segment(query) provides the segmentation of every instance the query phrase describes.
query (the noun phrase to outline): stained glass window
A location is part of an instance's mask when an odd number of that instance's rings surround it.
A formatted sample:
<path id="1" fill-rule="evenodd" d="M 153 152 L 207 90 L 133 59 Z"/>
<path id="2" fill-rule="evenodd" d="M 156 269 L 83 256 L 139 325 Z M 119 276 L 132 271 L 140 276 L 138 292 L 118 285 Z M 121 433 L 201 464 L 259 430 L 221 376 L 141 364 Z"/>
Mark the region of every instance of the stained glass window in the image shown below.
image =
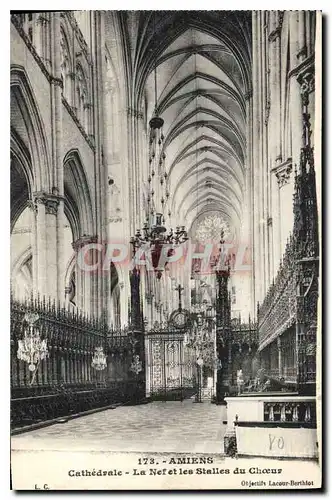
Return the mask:
<path id="1" fill-rule="evenodd" d="M 199 224 L 196 230 L 196 239 L 203 243 L 210 241 L 220 241 L 221 230 L 225 231 L 224 232 L 225 239 L 230 233 L 229 225 L 223 220 L 221 216 L 217 215 L 209 215 L 204 218 Z"/>

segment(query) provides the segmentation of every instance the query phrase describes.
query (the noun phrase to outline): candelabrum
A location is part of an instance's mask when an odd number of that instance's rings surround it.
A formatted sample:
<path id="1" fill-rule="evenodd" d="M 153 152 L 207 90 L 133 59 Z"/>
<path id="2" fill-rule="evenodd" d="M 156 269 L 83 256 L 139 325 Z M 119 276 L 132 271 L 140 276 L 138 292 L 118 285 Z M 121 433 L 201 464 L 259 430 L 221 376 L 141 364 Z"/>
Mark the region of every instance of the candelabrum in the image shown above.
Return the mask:
<path id="1" fill-rule="evenodd" d="M 184 341 L 184 345 L 196 351 L 197 359 L 202 358 L 205 366 L 214 367 L 216 358 L 215 351 L 215 333 L 214 329 L 212 325 L 208 325 L 204 319 L 203 321 L 198 317 L 201 315 L 197 315 L 196 321 L 195 318 L 190 332 L 185 334 Z"/>
<path id="2" fill-rule="evenodd" d="M 184 226 L 177 226 L 175 232 L 172 228 L 168 232 L 164 224 L 164 218 L 162 213 L 156 213 L 151 222 L 147 221 L 145 223 L 142 230 L 138 229 L 134 237 L 131 238 L 131 242 L 135 251 L 142 246 L 147 244 L 154 245 L 161 245 L 165 244 L 172 245 L 178 245 L 183 243 L 188 240 L 188 236 Z"/>
<path id="3" fill-rule="evenodd" d="M 143 246 L 147 246 L 151 248 L 151 253 L 152 265 L 156 273 L 158 279 L 160 279 L 162 275 L 162 271 L 159 267 L 159 263 L 163 246 L 166 245 L 170 247 L 168 250 L 167 256 L 171 256 L 174 252 L 174 247 L 184 243 L 188 240 L 187 233 L 184 226 L 177 226 L 175 232 L 171 229 L 167 232 L 164 222 L 163 216 L 161 213 L 154 214 L 152 224 L 148 222 L 145 223 L 142 230 L 137 230 L 135 235 L 130 241 L 133 247 L 134 256 L 138 249 Z"/>
<path id="4" fill-rule="evenodd" d="M 44 360 L 48 355 L 47 341 L 41 339 L 40 332 L 34 325 L 38 321 L 39 317 L 37 314 L 27 313 L 23 319 L 29 324 L 28 330 L 25 330 L 23 339 L 18 341 L 18 345 L 17 358 L 29 364 L 29 370 L 34 373 L 31 383 L 33 383 L 40 361 Z"/>
<path id="5" fill-rule="evenodd" d="M 167 233 L 164 214 L 167 214 L 170 219 L 171 215 L 170 208 L 167 213 L 167 208 L 170 198 L 169 181 L 168 174 L 166 170 L 166 145 L 163 130 L 164 121 L 158 112 L 157 71 L 157 60 L 156 58 L 154 72 L 154 89 L 155 99 L 154 114 L 149 122 L 149 150 L 147 186 L 146 211 L 147 219 L 142 230 L 138 230 L 135 235 L 131 240 L 134 252 L 142 245 L 146 244 L 150 244 L 154 246 L 155 254 L 159 254 L 160 247 L 164 244 L 177 245 L 187 241 L 188 237 L 184 226 L 177 226 L 175 232 L 171 229 Z M 160 270 L 157 277 L 161 277 Z"/>
<path id="6" fill-rule="evenodd" d="M 131 364 L 130 369 L 131 371 L 137 375 L 143 370 L 143 367 L 142 362 L 140 359 L 139 355 L 135 355 Z"/>
<path id="7" fill-rule="evenodd" d="M 103 350 L 103 347 L 96 347 L 95 350 L 91 364 L 91 365 L 95 370 L 100 371 L 104 370 L 107 366 L 107 362 L 105 354 Z"/>
<path id="8" fill-rule="evenodd" d="M 216 355 L 215 321 L 215 310 L 213 306 L 204 301 L 203 303 L 194 305 L 191 310 L 192 322 L 192 327 L 189 333 L 185 333 L 184 343 L 186 346 L 192 348 L 195 352 L 198 371 L 198 391 L 196 397 L 196 402 L 202 402 L 203 372 L 203 368 L 204 366 L 213 371 L 220 369 L 222 365 Z"/>
<path id="9" fill-rule="evenodd" d="M 227 252 L 227 245 L 225 248 L 225 234 L 222 228 L 220 235 L 219 248 L 217 254 L 212 256 L 210 260 L 210 266 L 211 270 L 213 270 L 217 273 L 229 274 L 230 273 L 232 262 L 234 265 L 235 254 L 229 255 Z"/>

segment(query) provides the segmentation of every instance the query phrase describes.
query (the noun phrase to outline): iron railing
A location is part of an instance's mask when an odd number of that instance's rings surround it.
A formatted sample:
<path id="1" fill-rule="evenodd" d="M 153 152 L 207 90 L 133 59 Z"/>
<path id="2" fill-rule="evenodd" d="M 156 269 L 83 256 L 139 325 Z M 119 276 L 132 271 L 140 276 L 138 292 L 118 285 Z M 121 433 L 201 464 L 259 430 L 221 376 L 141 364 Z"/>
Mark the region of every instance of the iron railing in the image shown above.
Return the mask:
<path id="1" fill-rule="evenodd" d="M 158 400 L 182 400 L 190 397 L 197 391 L 196 368 L 196 360 L 195 351 L 184 343 L 184 334 L 166 329 L 150 331 L 146 333 L 146 340 L 148 352 L 148 361 L 147 368 L 149 375 L 149 395 L 151 399 Z"/>

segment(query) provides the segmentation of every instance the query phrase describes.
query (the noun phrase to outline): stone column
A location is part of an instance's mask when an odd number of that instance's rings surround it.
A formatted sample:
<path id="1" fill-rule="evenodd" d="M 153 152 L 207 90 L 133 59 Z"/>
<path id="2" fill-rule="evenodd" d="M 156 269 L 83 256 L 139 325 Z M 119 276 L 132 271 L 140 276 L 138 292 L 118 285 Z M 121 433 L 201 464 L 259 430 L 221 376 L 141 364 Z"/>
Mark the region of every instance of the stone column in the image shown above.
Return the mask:
<path id="1" fill-rule="evenodd" d="M 281 126 L 282 128 L 281 119 L 281 39 L 280 41 L 281 33 L 281 29 L 282 27 L 280 23 L 278 26 L 277 34 L 274 41 L 274 63 L 276 68 L 275 79 L 274 85 L 275 85 L 274 99 L 276 120 L 275 121 L 276 126 L 275 133 L 275 144 L 276 148 L 275 153 L 275 161 L 277 162 L 282 160 L 282 149 Z"/>
<path id="2" fill-rule="evenodd" d="M 270 159 L 271 157 L 272 172 L 276 170 L 281 163 L 282 159 L 281 121 L 281 60 L 280 41 L 282 26 L 282 18 L 279 12 L 275 11 L 271 13 L 270 33 L 269 36 L 271 59 L 271 121 L 273 129 L 273 134 L 270 134 L 271 142 Z M 277 180 L 273 173 L 271 176 L 271 207 L 273 244 L 270 247 L 271 254 L 273 255 L 272 275 L 276 274 L 281 256 L 280 239 L 280 195 Z"/>
<path id="3" fill-rule="evenodd" d="M 104 115 L 105 122 L 103 130 L 104 131 L 103 144 L 103 154 L 105 182 L 105 187 L 109 186 L 108 182 L 109 182 L 108 176 L 110 172 L 110 166 L 113 160 L 113 152 L 115 147 L 114 140 L 114 109 L 114 82 L 110 81 L 107 75 L 106 67 L 104 69 L 103 74 L 105 79 L 103 87 L 105 112 Z M 112 319 L 112 312 L 110 307 L 111 301 L 111 283 L 110 268 L 104 271 L 105 288 L 104 303 L 105 310 L 110 323 Z M 112 237 L 109 225 L 109 218 L 111 214 L 111 207 L 113 202 L 110 190 L 105 190 L 105 222 L 106 244 L 107 244 L 111 241 Z M 121 304 L 121 316 L 122 314 L 122 302 Z"/>
<path id="4" fill-rule="evenodd" d="M 141 186 L 142 188 L 143 179 L 147 179 L 147 172 L 143 172 L 144 167 L 147 163 L 148 154 L 147 149 L 148 140 L 145 134 L 143 118 L 143 114 L 140 110 L 137 114 L 137 144 L 138 148 L 137 155 L 137 164 L 136 162 L 138 184 L 137 185 L 137 205 L 138 227 L 142 227 L 142 226 L 145 221 L 144 214 L 144 210 L 142 205 L 143 199 Z"/>
<path id="5" fill-rule="evenodd" d="M 53 78 L 51 84 L 52 103 L 51 101 L 52 117 L 53 182 L 52 193 L 55 198 L 51 198 L 47 204 L 47 219 L 49 239 L 49 262 L 53 281 L 52 293 L 56 290 L 56 298 L 62 302 L 65 300 L 65 273 L 64 248 L 64 172 L 62 143 L 63 145 L 62 130 L 62 89 L 63 85 L 61 77 L 61 47 L 59 42 L 61 38 L 61 16 L 60 11 L 52 14 L 51 18 L 52 36 L 51 45 Z"/>
<path id="6" fill-rule="evenodd" d="M 66 286 L 65 289 L 65 304 L 66 308 L 69 308 L 70 302 L 70 296 L 71 288 L 70 286 Z M 76 289 L 76 294 L 77 292 L 77 277 L 76 280 L 76 285 L 75 283 Z"/>
<path id="7" fill-rule="evenodd" d="M 262 282 L 262 277 L 260 261 L 261 261 L 260 234 L 260 224 L 261 216 L 259 204 L 260 194 L 259 184 L 260 180 L 260 162 L 259 153 L 261 126 L 259 115 L 259 100 L 260 98 L 258 90 L 260 88 L 259 75 L 259 65 L 258 54 L 260 53 L 258 31 L 259 33 L 258 18 L 259 15 L 257 11 L 253 11 L 252 16 L 253 50 L 253 63 L 252 67 L 253 75 L 253 99 L 252 97 L 253 107 L 252 134 L 253 154 L 252 160 L 253 178 L 253 205 L 252 209 L 253 213 L 253 231 L 254 241 L 253 252 L 255 283 L 255 292 L 256 290 L 255 300 L 261 300 L 262 294 L 261 290 Z"/>
<path id="8" fill-rule="evenodd" d="M 300 156 L 300 152 L 302 144 L 302 109 L 300 91 L 297 80 L 297 72 L 296 70 L 299 62 L 296 56 L 299 50 L 297 16 L 297 12 L 291 11 L 293 12 L 289 12 L 290 34 L 290 55 L 291 60 L 290 63 L 290 92 L 289 99 L 291 118 L 292 148 L 292 154 L 293 164 L 299 165 Z"/>
<path id="9" fill-rule="evenodd" d="M 297 57 L 299 61 L 299 63 L 303 61 L 307 56 L 307 52 L 308 52 L 307 48 L 306 39 L 306 27 L 305 22 L 306 12 L 303 10 L 299 10 L 297 13 L 298 33 L 298 38 L 299 50 L 297 54 Z"/>
<path id="10" fill-rule="evenodd" d="M 270 229 L 268 224 L 269 220 L 270 188 L 270 173 L 268 141 L 269 131 L 270 107 L 269 84 L 268 48 L 265 27 L 265 15 L 268 14 L 264 11 L 260 13 L 261 18 L 260 23 L 261 48 L 260 52 L 261 56 L 261 86 L 260 90 L 261 94 L 261 116 L 262 130 L 261 139 L 262 143 L 261 148 L 261 162 L 262 174 L 261 178 L 262 208 L 262 235 L 263 271 L 264 275 L 263 284 L 263 293 L 266 294 L 270 281 L 270 254 L 269 235 Z"/>
<path id="11" fill-rule="evenodd" d="M 43 53 L 44 49 L 43 38 L 43 25 L 44 23 L 43 18 L 43 14 L 36 14 L 35 16 L 34 31 L 34 43 L 36 50 L 38 54 L 41 58 L 42 60 L 44 59 L 44 55 Z"/>
<path id="12" fill-rule="evenodd" d="M 279 336 L 277 339 L 278 358 L 278 371 L 279 377 L 280 379 L 283 375 L 282 350 L 281 339 Z"/>
<path id="13" fill-rule="evenodd" d="M 251 264 L 250 295 L 250 308 L 251 314 L 254 314 L 256 306 L 255 277 L 255 257 L 254 253 L 255 245 L 255 231 L 254 208 L 255 201 L 254 198 L 254 190 L 255 184 L 253 162 L 253 133 L 252 129 L 253 119 L 253 108 L 252 89 L 245 95 L 246 103 L 246 113 L 247 127 L 246 131 L 247 149 L 247 163 L 246 167 L 247 171 L 247 190 L 246 194 L 247 198 L 247 208 L 248 220 L 247 220 L 249 236 L 248 244 L 250 245 Z"/>
<path id="14" fill-rule="evenodd" d="M 127 322 L 128 310 L 128 308 L 127 303 L 125 299 L 125 283 L 121 280 L 118 285 L 119 287 L 119 293 L 120 311 L 120 315 L 119 320 L 121 329 Z"/>
<path id="15" fill-rule="evenodd" d="M 128 325 L 129 321 L 128 312 L 129 305 L 130 289 L 130 285 L 129 274 L 128 270 L 125 266 L 122 272 L 123 280 L 120 284 L 120 293 L 121 321 L 121 326 L 123 326 Z"/>
<path id="16" fill-rule="evenodd" d="M 47 236 L 47 269 L 48 291 L 49 296 L 55 299 L 60 299 L 59 282 L 58 280 L 60 271 L 63 267 L 63 257 L 60 265 L 58 258 L 59 242 L 64 238 L 57 238 L 57 224 L 59 227 L 59 223 L 57 219 L 59 203 L 57 199 L 47 199 L 45 205 L 45 216 Z M 64 282 L 61 281 L 61 285 L 62 291 L 61 296 L 62 302 L 64 299 Z M 63 225 L 61 229 L 63 230 Z"/>
<path id="17" fill-rule="evenodd" d="M 129 206 L 129 211 L 131 234 L 135 234 L 136 230 L 141 227 L 141 223 L 143 208 L 141 204 L 141 185 L 143 174 L 140 170 L 140 152 L 139 147 L 142 147 L 142 141 L 143 129 L 141 121 L 143 117 L 142 113 L 134 107 L 128 107 L 127 114 L 127 123 L 128 133 L 127 137 L 128 151 L 129 197 L 130 195 Z"/>
<path id="18" fill-rule="evenodd" d="M 75 270 L 76 280 L 76 287 L 77 307 L 89 315 L 95 313 L 92 302 L 92 296 L 95 292 L 95 275 L 101 271 L 99 270 L 90 270 L 92 271 L 82 269 L 80 265 L 80 259 L 77 259 L 78 252 L 82 251 L 84 247 L 90 244 L 96 244 L 98 239 L 94 236 L 83 236 L 71 244 L 76 254 L 76 266 Z M 92 257 L 88 260 L 90 265 L 97 262 L 96 254 L 101 252 L 89 250 L 89 255 Z"/>
<path id="19" fill-rule="evenodd" d="M 37 205 L 37 231 L 38 275 L 40 270 L 38 290 L 40 294 L 49 296 L 54 299 L 60 299 L 58 288 L 58 275 L 59 271 L 58 260 L 58 240 L 57 236 L 58 214 L 58 209 L 61 199 L 56 195 L 44 193 L 35 193 L 34 198 Z M 61 299 L 64 300 L 64 282 Z M 40 284 L 44 281 L 44 285 Z M 63 267 L 63 261 L 61 267 Z"/>
<path id="20" fill-rule="evenodd" d="M 37 226 L 36 222 L 37 214 L 37 206 L 33 201 L 29 201 L 28 206 L 30 210 L 30 224 L 31 230 L 30 237 L 30 241 L 32 257 L 32 289 L 34 295 L 37 292 L 38 288 L 38 265 L 37 242 Z"/>
<path id="21" fill-rule="evenodd" d="M 59 270 L 58 266 L 57 257 L 58 242 L 57 239 L 57 222 L 58 208 L 61 200 L 58 196 L 41 192 L 33 194 L 33 202 L 29 203 L 33 210 L 32 239 L 31 243 L 33 256 L 34 291 L 38 293 L 42 296 L 48 296 L 55 299 L 59 299 L 57 278 Z M 62 299 L 64 299 L 64 287 Z"/>
<path id="22" fill-rule="evenodd" d="M 275 228 L 276 246 L 275 250 L 276 258 L 276 265 L 278 265 L 283 254 L 285 242 L 290 229 L 290 223 L 292 223 L 292 217 L 287 217 L 291 220 L 287 224 L 287 228 L 285 232 L 286 219 L 286 211 L 281 203 L 281 198 L 282 196 L 285 203 L 285 198 L 283 190 L 287 185 L 286 189 L 290 188 L 291 173 L 293 169 L 292 159 L 289 158 L 283 162 L 278 162 L 274 168 L 273 171 L 275 175 L 273 181 L 276 188 L 275 204 L 276 210 L 276 222 L 277 226 Z"/>
<path id="23" fill-rule="evenodd" d="M 298 49 L 298 37 L 297 16 L 297 12 L 288 12 L 290 31 L 290 62 L 289 85 L 289 92 L 287 98 L 289 106 L 289 131 L 287 131 L 291 136 L 291 152 L 290 156 L 292 161 L 292 168 L 290 168 L 289 175 L 290 180 L 289 184 L 283 182 L 283 187 L 280 193 L 280 203 L 282 223 L 280 228 L 281 248 L 282 253 L 283 253 L 287 239 L 293 227 L 293 190 L 294 174 L 295 168 L 299 169 L 300 159 L 300 155 L 302 144 L 302 111 L 300 89 L 297 80 L 298 59 L 294 54 Z M 278 165 L 279 170 L 282 165 Z M 289 160 L 285 158 L 286 163 Z"/>
<path id="24" fill-rule="evenodd" d="M 47 247 L 46 224 L 46 218 L 45 205 L 42 198 L 35 198 L 36 208 L 36 256 L 37 254 L 36 265 L 38 270 L 37 273 L 37 292 L 42 296 L 46 295 L 48 290 L 47 287 Z"/>
<path id="25" fill-rule="evenodd" d="M 105 55 L 104 51 L 105 43 L 104 11 L 93 11 L 91 14 L 91 31 L 93 35 L 91 42 L 91 52 L 94 63 L 93 70 L 93 109 L 95 149 L 94 168 L 96 196 L 96 211 L 95 216 L 96 224 L 95 231 L 100 243 L 105 244 L 107 236 L 107 212 L 106 208 L 107 168 L 103 152 L 105 135 L 104 104 L 104 90 L 106 69 L 105 66 Z M 92 312 L 95 316 L 99 316 L 106 311 L 105 306 L 109 306 L 106 299 L 108 295 L 108 280 L 104 278 L 102 270 L 102 252 L 98 252 L 95 257 L 98 259 L 100 271 L 91 276 L 92 295 L 90 296 Z"/>
<path id="26" fill-rule="evenodd" d="M 315 67 L 316 75 L 314 104 L 315 110 L 315 122 L 313 130 L 314 158 L 316 167 L 316 185 L 317 205 L 318 215 L 320 218 L 321 209 L 320 205 L 321 201 L 321 169 L 320 167 L 322 159 L 322 133 L 321 129 L 322 119 L 322 101 L 323 103 L 322 94 L 322 13 L 316 13 L 316 41 L 315 52 L 316 56 L 315 61 Z"/>
<path id="27" fill-rule="evenodd" d="M 56 234 L 57 256 L 57 292 L 58 300 L 62 303 L 65 299 L 65 269 L 64 246 L 64 228 L 65 224 L 64 205 L 64 199 L 60 197 L 57 211 L 56 222 Z"/>

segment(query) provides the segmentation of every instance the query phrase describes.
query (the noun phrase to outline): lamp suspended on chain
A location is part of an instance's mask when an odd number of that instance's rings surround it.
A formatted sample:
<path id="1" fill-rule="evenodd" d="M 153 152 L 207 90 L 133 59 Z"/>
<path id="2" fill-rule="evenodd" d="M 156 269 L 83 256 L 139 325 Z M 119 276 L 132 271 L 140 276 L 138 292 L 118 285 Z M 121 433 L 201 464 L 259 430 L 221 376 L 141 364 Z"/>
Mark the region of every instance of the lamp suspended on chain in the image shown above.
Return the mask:
<path id="1" fill-rule="evenodd" d="M 143 365 L 141 360 L 140 359 L 139 355 L 135 355 L 132 362 L 130 367 L 130 371 L 131 371 L 137 375 L 143 370 Z"/>
<path id="2" fill-rule="evenodd" d="M 169 181 L 165 163 L 166 157 L 163 128 L 164 122 L 163 118 L 159 116 L 158 111 L 157 67 L 157 58 L 155 58 L 154 65 L 154 113 L 149 123 L 149 152 L 147 210 L 146 221 L 142 229 L 137 230 L 135 236 L 131 238 L 134 254 L 141 245 L 148 244 L 154 246 L 154 256 L 151 257 L 158 263 L 161 249 L 163 244 L 174 245 L 178 245 L 183 243 L 188 240 L 187 233 L 184 226 L 177 226 L 175 230 L 171 229 L 167 232 L 165 225 L 165 213 L 170 217 L 171 213 L 168 207 L 168 203 L 170 196 Z M 154 18 L 154 33 L 156 36 L 156 12 Z M 161 277 L 160 270 L 157 277 Z"/>
<path id="3" fill-rule="evenodd" d="M 36 368 L 40 362 L 45 359 L 49 355 L 48 350 L 47 343 L 46 339 L 42 340 L 40 334 L 39 330 L 34 326 L 39 318 L 38 314 L 31 313 L 27 313 L 23 319 L 29 324 L 29 329 L 25 330 L 23 339 L 18 341 L 17 358 L 22 361 L 26 362 L 30 365 L 28 367 L 30 372 L 35 372 Z"/>
<path id="4" fill-rule="evenodd" d="M 195 350 L 197 358 L 196 362 L 200 369 L 204 366 L 211 368 L 213 370 L 217 370 L 221 369 L 221 363 L 216 354 L 215 337 L 215 317 L 216 311 L 214 306 L 210 300 L 205 299 L 201 302 L 193 305 L 191 309 L 192 323 L 193 326 L 190 331 L 185 334 L 183 343 L 187 347 Z"/>

